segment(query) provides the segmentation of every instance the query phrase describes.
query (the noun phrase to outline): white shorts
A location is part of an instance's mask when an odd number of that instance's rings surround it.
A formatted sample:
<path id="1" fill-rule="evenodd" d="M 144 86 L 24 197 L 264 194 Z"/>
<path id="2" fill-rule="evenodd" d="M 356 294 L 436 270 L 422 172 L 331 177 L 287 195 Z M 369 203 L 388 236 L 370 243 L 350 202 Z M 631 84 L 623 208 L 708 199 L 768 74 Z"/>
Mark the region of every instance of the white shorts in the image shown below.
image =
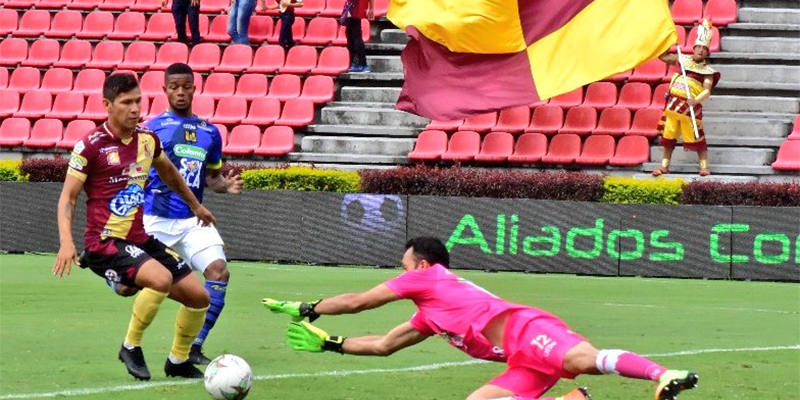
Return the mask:
<path id="1" fill-rule="evenodd" d="M 172 219 L 151 215 L 144 215 L 143 221 L 146 232 L 176 251 L 194 270 L 203 272 L 210 263 L 218 259 L 226 261 L 223 247 L 224 243 L 215 227 L 200 225 L 196 217 L 184 219 Z"/>

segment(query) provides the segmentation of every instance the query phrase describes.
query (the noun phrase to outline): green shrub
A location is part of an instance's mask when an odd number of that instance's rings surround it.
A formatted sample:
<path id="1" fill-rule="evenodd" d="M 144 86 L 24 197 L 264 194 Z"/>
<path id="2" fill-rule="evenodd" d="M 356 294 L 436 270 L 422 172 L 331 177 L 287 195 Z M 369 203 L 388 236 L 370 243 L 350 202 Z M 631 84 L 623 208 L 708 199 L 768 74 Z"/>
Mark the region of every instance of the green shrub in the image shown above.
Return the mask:
<path id="1" fill-rule="evenodd" d="M 607 177 L 604 182 L 603 188 L 604 192 L 600 202 L 608 203 L 629 204 L 663 204 L 674 205 L 679 204 L 679 200 L 682 194 L 684 183 L 682 180 L 642 180 L 631 178 Z"/>
<path id="2" fill-rule="evenodd" d="M 20 172 L 21 161 L 17 160 L 4 160 L 0 162 L 0 181 L 27 181 L 27 177 Z"/>
<path id="3" fill-rule="evenodd" d="M 360 191 L 360 179 L 358 173 L 333 170 L 327 170 L 304 167 L 289 167 L 284 168 L 246 170 L 241 173 L 245 189 L 274 190 L 321 191 L 350 193 Z"/>

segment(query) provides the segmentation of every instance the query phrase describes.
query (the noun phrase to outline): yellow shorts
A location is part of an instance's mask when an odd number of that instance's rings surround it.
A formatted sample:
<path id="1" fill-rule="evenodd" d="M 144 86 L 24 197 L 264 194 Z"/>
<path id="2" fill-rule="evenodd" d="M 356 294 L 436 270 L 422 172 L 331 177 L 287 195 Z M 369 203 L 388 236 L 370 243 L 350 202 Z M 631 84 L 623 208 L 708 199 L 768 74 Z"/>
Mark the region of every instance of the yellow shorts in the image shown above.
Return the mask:
<path id="1" fill-rule="evenodd" d="M 665 121 L 663 137 L 666 139 L 675 140 L 681 136 L 683 143 L 696 143 L 705 140 L 703 133 L 701 120 L 697 120 L 698 131 L 700 138 L 695 138 L 694 131 L 690 117 L 679 115 L 668 111 Z"/>

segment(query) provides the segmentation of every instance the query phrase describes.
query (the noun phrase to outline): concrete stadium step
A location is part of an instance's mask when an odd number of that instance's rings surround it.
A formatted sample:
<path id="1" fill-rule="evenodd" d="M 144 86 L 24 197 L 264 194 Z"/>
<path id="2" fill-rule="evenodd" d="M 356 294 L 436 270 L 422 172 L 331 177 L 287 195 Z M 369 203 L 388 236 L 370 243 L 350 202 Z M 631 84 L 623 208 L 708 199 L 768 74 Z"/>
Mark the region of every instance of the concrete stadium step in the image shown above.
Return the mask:
<path id="1" fill-rule="evenodd" d="M 758 8 L 744 7 L 739 9 L 737 21 L 747 23 L 789 24 L 796 25 L 800 25 L 800 10 L 787 8 Z"/>
<path id="2" fill-rule="evenodd" d="M 797 38 L 800 29 L 793 31 L 795 38 L 773 37 L 746 37 L 724 36 L 721 39 L 721 48 L 726 51 L 735 52 L 760 53 L 772 53 L 795 54 L 800 53 L 800 38 Z"/>
<path id="3" fill-rule="evenodd" d="M 758 167 L 771 165 L 775 160 L 775 153 L 774 149 L 763 149 L 724 147 L 708 147 L 708 155 L 711 165 L 732 165 L 746 167 Z M 692 151 L 683 151 L 683 147 L 677 146 L 673 154 L 672 161 L 677 164 L 689 164 L 694 165 L 696 169 L 698 164 L 697 154 Z M 659 162 L 663 157 L 663 147 L 659 146 L 651 146 L 651 162 Z"/>
<path id="4" fill-rule="evenodd" d="M 707 135 L 721 136 L 746 137 L 752 137 L 756 136 L 761 137 L 782 138 L 786 137 L 791 130 L 791 122 L 782 119 L 760 118 L 743 118 L 729 117 L 730 114 L 720 113 L 717 115 L 704 113 L 703 124 Z"/>
<path id="5" fill-rule="evenodd" d="M 400 56 L 371 56 L 367 58 L 367 62 L 373 73 L 403 73 L 403 65 Z"/>
<path id="6" fill-rule="evenodd" d="M 773 53 L 763 52 L 734 52 L 725 51 L 718 53 L 714 53 L 711 58 L 712 67 L 723 64 L 729 64 L 740 65 L 745 64 L 768 65 L 772 66 L 779 65 L 786 65 L 795 66 L 800 64 L 800 54 Z"/>
<path id="7" fill-rule="evenodd" d="M 346 73 L 338 76 L 339 80 L 346 82 L 350 81 L 371 82 L 369 81 L 392 82 L 398 84 L 402 84 L 404 80 L 404 73 L 379 73 L 371 72 L 369 73 Z"/>
<path id="8" fill-rule="evenodd" d="M 392 127 L 361 125 L 327 125 L 320 124 L 316 125 L 312 125 L 306 128 L 306 132 L 313 133 L 318 135 L 359 136 L 397 137 L 410 138 L 415 138 L 418 136 L 419 128 L 409 127 L 400 127 L 396 126 Z"/>
<path id="9" fill-rule="evenodd" d="M 705 102 L 703 108 L 705 112 L 721 111 L 740 112 L 754 112 L 795 114 L 800 113 L 800 99 L 789 97 L 747 96 L 735 96 L 715 95 Z"/>
<path id="10" fill-rule="evenodd" d="M 421 128 L 425 126 L 429 123 L 428 119 L 400 111 L 389 109 L 357 108 L 350 107 L 324 107 L 322 111 L 321 123 L 329 125 L 372 125 L 392 127 L 414 127 Z"/>
<path id="11" fill-rule="evenodd" d="M 756 80 L 742 80 L 738 81 L 734 80 L 726 80 L 724 77 L 718 84 L 715 89 L 731 89 L 752 91 L 756 94 L 762 95 L 771 93 L 776 95 L 775 91 L 788 92 L 781 95 L 790 95 L 800 97 L 800 83 L 776 83 L 759 81 L 758 78 L 753 78 Z"/>
<path id="12" fill-rule="evenodd" d="M 710 168 L 712 175 L 734 175 L 757 176 L 769 175 L 777 173 L 769 166 L 748 166 L 724 164 L 715 164 L 714 159 L 710 157 Z M 685 163 L 671 163 L 670 168 L 671 174 L 676 173 L 697 174 L 699 170 L 698 162 Z M 651 171 L 660 167 L 660 163 L 644 163 L 642 168 L 646 171 Z M 675 154 L 679 153 L 676 150 Z M 703 178 L 696 175 L 699 178 Z"/>
<path id="13" fill-rule="evenodd" d="M 394 103 L 374 102 L 343 101 L 334 101 L 326 103 L 326 107 L 346 107 L 361 108 L 384 109 L 394 109 Z"/>
<path id="14" fill-rule="evenodd" d="M 718 65 L 714 67 L 722 74 L 722 81 L 729 80 L 729 81 L 758 82 L 770 84 L 791 84 L 800 85 L 800 66 L 772 66 L 750 65 Z M 797 50 L 800 51 L 800 46 Z"/>
<path id="15" fill-rule="evenodd" d="M 746 36 L 767 37 L 780 37 L 797 38 L 797 34 L 800 33 L 800 25 L 788 24 L 754 23 L 733 23 L 728 26 L 724 37 Z"/>
<path id="16" fill-rule="evenodd" d="M 290 153 L 287 157 L 288 160 L 294 162 L 311 162 L 318 166 L 318 163 L 355 164 L 363 165 L 374 164 L 393 165 L 402 164 L 406 164 L 410 162 L 405 155 L 400 156 L 367 154 L 347 153 L 336 154 L 328 153 L 296 152 L 298 153 Z"/>
<path id="17" fill-rule="evenodd" d="M 365 102 L 379 102 L 395 104 L 400 96 L 401 89 L 399 88 L 360 87 L 347 86 L 341 89 L 341 101 L 352 102 L 360 101 Z"/>
<path id="18" fill-rule="evenodd" d="M 715 135 L 708 132 L 706 134 L 706 141 L 710 146 L 721 147 L 740 147 L 763 148 L 773 149 L 780 146 L 785 141 L 785 137 L 739 137 L 727 135 Z"/>
<path id="19" fill-rule="evenodd" d="M 385 29 L 380 32 L 380 38 L 382 43 L 400 44 L 405 45 L 408 41 L 408 37 L 404 31 L 400 29 Z"/>
<path id="20" fill-rule="evenodd" d="M 698 180 L 701 181 L 730 182 L 737 182 L 742 183 L 758 181 L 758 178 L 754 176 L 720 175 L 711 175 L 703 177 L 696 174 L 684 174 L 672 173 L 655 177 L 648 173 L 646 174 L 643 173 L 639 174 L 634 174 L 632 178 L 643 180 L 682 180 L 685 182 L 690 182 Z"/>
<path id="21" fill-rule="evenodd" d="M 321 169 L 330 169 L 346 171 L 374 170 L 379 169 L 389 169 L 396 168 L 398 165 L 390 164 L 349 164 L 341 163 L 319 162 L 310 161 L 308 162 L 294 162 L 293 165 L 313 166 L 313 167 Z"/>
<path id="22" fill-rule="evenodd" d="M 367 52 L 369 58 L 371 54 L 381 55 L 399 55 L 405 47 L 405 44 L 385 43 L 366 43 L 365 45 Z"/>
<path id="23" fill-rule="evenodd" d="M 302 140 L 301 148 L 303 152 L 318 153 L 343 154 L 382 155 L 389 156 L 399 156 L 406 157 L 409 152 L 413 150 L 415 139 L 399 138 L 348 137 L 342 136 L 337 137 L 325 136 L 305 136 Z"/>

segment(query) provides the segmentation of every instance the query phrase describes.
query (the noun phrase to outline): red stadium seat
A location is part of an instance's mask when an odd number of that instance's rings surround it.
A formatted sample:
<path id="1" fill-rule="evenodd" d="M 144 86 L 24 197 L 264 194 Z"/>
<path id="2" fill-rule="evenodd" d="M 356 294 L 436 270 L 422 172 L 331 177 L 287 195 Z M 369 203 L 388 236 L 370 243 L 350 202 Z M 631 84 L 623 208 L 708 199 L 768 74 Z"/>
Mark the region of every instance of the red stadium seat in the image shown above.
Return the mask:
<path id="1" fill-rule="evenodd" d="M 286 74 L 279 74 L 273 78 L 267 97 L 276 99 L 283 102 L 289 99 L 300 97 L 301 92 L 301 84 L 300 77 L 296 75 Z"/>
<path id="2" fill-rule="evenodd" d="M 531 132 L 521 135 L 517 141 L 514 152 L 508 159 L 509 162 L 517 164 L 526 164 L 539 163 L 547 151 L 547 137 L 540 133 Z"/>
<path id="3" fill-rule="evenodd" d="M 53 63 L 53 67 L 74 68 L 79 68 L 83 67 L 91 60 L 92 54 L 92 46 L 90 41 L 74 39 L 66 41 L 61 51 L 61 55 L 59 60 Z"/>
<path id="4" fill-rule="evenodd" d="M 200 5 L 200 12 L 204 13 L 217 14 L 221 12 L 227 11 L 231 6 L 231 2 L 228 0 L 204 0 Z"/>
<path id="5" fill-rule="evenodd" d="M 136 0 L 104 0 L 99 3 L 98 7 L 100 10 L 117 11 L 122 11 L 127 10 L 132 7 Z M 119 15 L 125 15 L 123 13 Z"/>
<path id="6" fill-rule="evenodd" d="M 131 11 L 146 12 L 155 12 L 161 9 L 161 0 L 136 0 L 130 8 Z"/>
<path id="7" fill-rule="evenodd" d="M 789 140 L 800 140 L 800 115 L 797 115 L 795 119 L 793 124 L 793 128 L 791 133 L 788 137 Z"/>
<path id="8" fill-rule="evenodd" d="M 715 26 L 726 26 L 737 21 L 737 15 L 738 9 L 735 0 L 708 0 L 704 10 L 704 18 L 709 19 Z"/>
<path id="9" fill-rule="evenodd" d="M 502 163 L 507 161 L 508 157 L 512 155 L 514 148 L 514 138 L 510 133 L 504 132 L 491 132 L 484 137 L 480 152 L 475 157 L 475 161 L 493 163 Z"/>
<path id="10" fill-rule="evenodd" d="M 305 0 L 302 7 L 296 8 L 295 7 L 294 11 L 297 16 L 308 17 L 314 17 L 324 10 L 325 6 L 325 0 Z"/>
<path id="11" fill-rule="evenodd" d="M 3 120 L 2 124 L 0 126 L 0 147 L 14 147 L 21 146 L 25 140 L 27 140 L 30 136 L 30 120 L 23 118 L 8 118 Z"/>
<path id="12" fill-rule="evenodd" d="M 233 96 L 236 83 L 234 75 L 227 73 L 215 73 L 209 75 L 205 83 L 203 95 L 212 97 L 216 100 L 226 97 Z"/>
<path id="13" fill-rule="evenodd" d="M 563 134 L 569 134 L 588 135 L 596 128 L 597 122 L 597 113 L 594 108 L 581 106 L 579 107 L 571 108 L 567 113 L 564 123 L 564 126 L 558 130 L 558 133 Z"/>
<path id="14" fill-rule="evenodd" d="M 164 41 L 172 35 L 175 30 L 175 25 L 173 17 L 171 13 L 157 13 L 151 15 L 147 23 L 146 30 L 140 37 L 141 40 L 156 41 Z"/>
<path id="15" fill-rule="evenodd" d="M 153 97 L 163 93 L 164 79 L 164 71 L 147 71 L 142 76 L 139 83 L 143 98 L 144 97 Z"/>
<path id="16" fill-rule="evenodd" d="M 318 65 L 310 71 L 312 75 L 329 75 L 334 76 L 348 71 L 351 63 L 349 52 L 346 48 L 342 47 L 331 46 L 323 49 L 320 55 Z"/>
<path id="17" fill-rule="evenodd" d="M 108 114 L 106 108 L 103 103 L 103 97 L 102 93 L 95 93 L 88 95 L 83 113 L 79 117 L 83 119 L 87 119 L 95 121 L 102 121 L 108 119 Z"/>
<path id="18" fill-rule="evenodd" d="M 12 33 L 16 37 L 38 37 L 50 29 L 50 13 L 45 10 L 27 10 L 22 16 L 19 23 L 19 27 Z"/>
<path id="19" fill-rule="evenodd" d="M 63 139 L 57 143 L 57 148 L 68 149 L 72 149 L 77 141 L 95 129 L 96 125 L 93 121 L 85 120 L 71 120 L 68 124 L 64 132 Z"/>
<path id="20" fill-rule="evenodd" d="M 253 16 L 250 21 L 250 25 L 248 27 L 248 36 L 252 44 L 260 44 L 269 40 L 273 34 L 273 22 L 271 17 L 265 16 Z"/>
<path id="21" fill-rule="evenodd" d="M 447 151 L 441 156 L 441 161 L 458 162 L 468 162 L 473 160 L 476 155 L 480 152 L 480 136 L 477 132 L 471 131 L 457 131 L 450 139 Z"/>
<path id="22" fill-rule="evenodd" d="M 315 48 L 310 46 L 295 46 L 290 49 L 286 57 L 285 65 L 279 69 L 280 73 L 285 74 L 307 74 L 314 68 L 317 66 L 317 52 Z"/>
<path id="23" fill-rule="evenodd" d="M 645 162 L 649 161 L 650 157 L 649 140 L 643 136 L 625 136 L 619 141 L 615 155 L 609 160 L 609 164 L 613 166 L 633 166 L 640 165 Z"/>
<path id="24" fill-rule="evenodd" d="M 62 121 L 58 119 L 48 119 L 41 119 L 36 122 L 31 130 L 30 138 L 23 142 L 23 146 L 34 148 L 48 148 L 55 147 L 58 142 L 63 138 L 63 131 L 64 127 Z"/>
<path id="25" fill-rule="evenodd" d="M 236 90 L 234 96 L 243 98 L 249 101 L 251 101 L 261 97 L 266 97 L 268 86 L 268 80 L 266 76 L 262 74 L 242 74 L 239 79 L 236 86 Z"/>
<path id="26" fill-rule="evenodd" d="M 708 48 L 710 53 L 719 52 L 721 48 L 720 44 L 721 42 L 719 29 L 716 27 L 712 27 L 712 36 L 711 41 Z M 698 32 L 698 26 L 695 26 L 690 32 L 687 39 L 686 45 L 681 50 L 687 54 L 692 52 L 694 44 L 697 38 Z"/>
<path id="27" fill-rule="evenodd" d="M 302 44 L 311 45 L 316 45 L 325 46 L 329 44 L 337 37 L 338 29 L 338 21 L 333 18 L 318 17 L 311 20 L 308 26 L 306 34 L 302 40 Z"/>
<path id="28" fill-rule="evenodd" d="M 156 70 L 165 70 L 170 65 L 174 63 L 186 63 L 188 60 L 188 48 L 185 43 L 175 42 L 168 42 L 163 44 L 162 44 L 158 51 L 155 64 L 151 65 L 150 68 Z"/>
<path id="29" fill-rule="evenodd" d="M 651 104 L 652 98 L 651 90 L 649 84 L 640 82 L 630 82 L 625 84 L 620 92 L 619 100 L 615 107 L 622 107 L 634 110 L 637 109 L 647 108 Z"/>
<path id="30" fill-rule="evenodd" d="M 220 49 L 219 45 L 211 43 L 201 43 L 192 47 L 191 53 L 189 57 L 188 64 L 195 72 L 209 72 L 218 66 L 220 62 Z"/>
<path id="31" fill-rule="evenodd" d="M 445 121 L 437 120 L 433 120 L 424 128 L 427 130 L 440 130 L 448 132 L 456 131 L 464 122 L 463 118 L 462 120 Z"/>
<path id="32" fill-rule="evenodd" d="M 227 146 L 229 133 L 227 127 L 224 125 L 220 125 L 216 126 L 219 131 L 221 139 L 222 145 L 223 147 Z"/>
<path id="33" fill-rule="evenodd" d="M 617 90 L 616 85 L 610 82 L 594 82 L 589 85 L 587 89 L 585 99 L 581 106 L 592 107 L 599 111 L 613 106 L 617 103 Z"/>
<path id="34" fill-rule="evenodd" d="M 626 80 L 631 76 L 632 72 L 632 70 L 628 70 L 621 73 L 616 74 L 603 79 L 603 81 L 610 82 L 622 82 Z"/>
<path id="35" fill-rule="evenodd" d="M 125 48 L 121 42 L 107 40 L 99 42 L 95 47 L 94 53 L 92 59 L 86 63 L 86 68 L 107 69 L 111 69 L 115 67 L 126 68 L 132 68 L 127 64 L 123 63 L 123 58 L 125 54 Z M 131 44 L 128 49 L 129 53 L 143 46 L 147 47 L 147 45 L 139 44 L 145 42 L 137 42 Z M 150 64 L 142 64 L 141 69 Z"/>
<path id="36" fill-rule="evenodd" d="M 0 65 L 16 66 L 27 58 L 28 50 L 28 45 L 26 39 L 16 38 L 13 37 L 0 40 Z"/>
<path id="37" fill-rule="evenodd" d="M 216 108 L 215 113 L 210 119 L 211 122 L 215 124 L 231 125 L 240 123 L 246 116 L 248 111 L 247 102 L 245 99 L 237 97 L 225 97 L 220 99 Z"/>
<path id="38" fill-rule="evenodd" d="M 114 31 L 110 33 L 108 39 L 129 40 L 134 40 L 144 33 L 146 25 L 145 21 L 145 17 L 143 13 L 135 12 L 127 12 L 119 15 L 115 24 Z"/>
<path id="39" fill-rule="evenodd" d="M 497 123 L 491 130 L 495 131 L 515 133 L 521 133 L 529 126 L 530 122 L 531 112 L 528 106 L 519 106 L 506 109 L 500 111 Z"/>
<path id="40" fill-rule="evenodd" d="M 548 104 L 561 107 L 565 109 L 578 106 L 583 103 L 583 89 L 584 88 L 580 87 L 572 91 L 557 96 L 550 99 Z"/>
<path id="41" fill-rule="evenodd" d="M 292 26 L 293 38 L 297 43 L 301 43 L 305 35 L 306 21 L 302 18 L 297 18 Z M 269 44 L 277 44 L 279 39 L 279 34 L 281 26 L 281 21 L 279 20 L 274 26 L 272 34 L 268 39 Z"/>
<path id="42" fill-rule="evenodd" d="M 579 157 L 581 150 L 581 140 L 579 136 L 575 134 L 558 134 L 553 137 L 546 155 L 542 157 L 542 162 L 549 164 L 570 164 L 574 162 L 577 157 Z"/>
<path id="43" fill-rule="evenodd" d="M 30 67 L 21 67 L 14 70 L 11 75 L 7 88 L 12 89 L 22 94 L 24 94 L 29 91 L 39 89 L 40 85 L 41 75 L 38 69 Z"/>
<path id="44" fill-rule="evenodd" d="M 9 79 L 9 75 L 8 70 L 6 67 L 0 67 L 0 89 L 3 89 L 7 87 Z"/>
<path id="45" fill-rule="evenodd" d="M 627 108 L 613 107 L 602 111 L 597 127 L 592 131 L 592 135 L 602 135 L 621 136 L 630 129 L 631 121 L 631 113 Z"/>
<path id="46" fill-rule="evenodd" d="M 677 52 L 677 46 L 681 46 L 682 49 L 685 46 L 686 42 L 686 28 L 680 25 L 676 25 L 675 27 L 678 37 L 676 45 L 672 45 L 669 51 L 673 53 Z"/>
<path id="47" fill-rule="evenodd" d="M 337 33 L 337 37 L 331 43 L 336 46 L 346 46 L 347 42 L 346 33 L 346 26 L 340 26 Z M 361 19 L 362 31 L 362 40 L 366 43 L 371 42 L 371 32 L 370 21 L 366 19 Z"/>
<path id="48" fill-rule="evenodd" d="M 73 89 L 73 91 L 86 95 L 97 93 L 102 93 L 102 87 L 106 77 L 105 72 L 97 69 L 83 69 L 76 76 L 75 83 Z"/>
<path id="49" fill-rule="evenodd" d="M 200 14 L 199 19 L 198 29 L 201 37 L 205 36 L 208 32 L 210 23 L 208 22 L 210 21 L 208 15 Z M 174 21 L 173 23 L 170 38 L 173 42 L 177 41 L 177 33 L 174 27 Z M 186 28 L 186 33 L 190 32 L 190 28 L 187 19 Z"/>
<path id="50" fill-rule="evenodd" d="M 71 0 L 39 0 L 35 5 L 37 9 L 47 9 L 60 10 L 66 6 Z"/>
<path id="51" fill-rule="evenodd" d="M 657 109 L 642 109 L 636 111 L 633 120 L 632 125 L 625 135 L 635 135 L 644 136 L 648 138 L 654 138 L 657 134 L 657 127 L 663 112 Z"/>
<path id="52" fill-rule="evenodd" d="M 323 104 L 333 100 L 334 98 L 334 82 L 332 78 L 328 76 L 310 76 L 305 80 L 300 98 L 310 100 L 315 104 Z"/>
<path id="53" fill-rule="evenodd" d="M 104 11 L 93 11 L 85 16 L 83 27 L 81 31 L 76 34 L 76 37 L 82 39 L 99 39 L 104 38 L 113 31 L 114 21 L 114 17 L 110 12 Z"/>
<path id="54" fill-rule="evenodd" d="M 204 36 L 203 40 L 210 42 L 228 42 L 231 40 L 230 36 L 227 31 L 228 15 L 219 15 L 213 18 L 210 23 L 208 35 Z"/>
<path id="55" fill-rule="evenodd" d="M 275 45 L 260 46 L 254 56 L 252 61 L 252 65 L 246 69 L 246 73 L 265 73 L 269 74 L 275 72 L 279 69 L 284 66 L 285 60 L 285 53 L 282 47 Z"/>
<path id="56" fill-rule="evenodd" d="M 146 119 L 150 119 L 159 115 L 163 113 L 169 109 L 169 104 L 166 95 L 162 93 L 153 97 L 151 100 L 148 112 L 145 117 Z"/>
<path id="57" fill-rule="evenodd" d="M 675 65 L 669 65 L 668 68 L 667 74 L 662 78 L 662 82 L 666 83 L 671 82 L 672 77 L 676 74 L 681 74 L 681 72 L 680 68 L 678 64 L 673 64 Z"/>
<path id="58" fill-rule="evenodd" d="M 525 130 L 525 132 L 537 132 L 547 134 L 555 134 L 563 125 L 564 114 L 561 107 L 553 104 L 549 104 L 547 105 L 538 107 L 534 110 L 530 125 Z"/>
<path id="59" fill-rule="evenodd" d="M 67 9 L 76 10 L 94 10 L 103 0 L 73 0 L 66 4 Z"/>
<path id="60" fill-rule="evenodd" d="M 26 93 L 23 97 L 19 110 L 13 114 L 14 117 L 35 119 L 42 118 L 52 110 L 52 96 L 49 92 L 42 90 L 33 90 Z"/>
<path id="61" fill-rule="evenodd" d="M 7 0 L 5 4 L 5 7 L 11 8 L 15 8 L 28 9 L 32 8 L 38 2 L 35 0 Z"/>
<path id="62" fill-rule="evenodd" d="M 664 109 L 666 101 L 666 95 L 669 89 L 669 83 L 665 83 L 657 86 L 654 91 L 651 104 L 647 108 L 662 110 Z"/>
<path id="63" fill-rule="evenodd" d="M 585 141 L 581 155 L 574 161 L 578 164 L 582 165 L 601 166 L 607 164 L 610 158 L 614 156 L 615 145 L 615 141 L 613 137 L 606 135 L 594 135 L 588 137 Z"/>
<path id="64" fill-rule="evenodd" d="M 247 116 L 242 120 L 242 124 L 262 126 L 268 126 L 273 124 L 280 118 L 281 108 L 280 102 L 276 99 L 261 97 L 253 100 Z"/>
<path id="65" fill-rule="evenodd" d="M 149 114 L 149 101 L 148 97 L 143 96 L 141 97 L 140 110 L 140 119 L 143 119 L 145 115 Z"/>
<path id="66" fill-rule="evenodd" d="M 202 75 L 196 72 L 193 73 L 195 89 L 195 93 L 202 93 L 204 86 L 204 80 Z"/>
<path id="67" fill-rule="evenodd" d="M 408 158 L 413 161 L 419 162 L 430 161 L 435 161 L 440 159 L 441 155 L 445 153 L 447 149 L 448 137 L 444 131 L 438 130 L 425 130 L 420 133 L 415 144 L 413 151 L 408 154 Z"/>
<path id="68" fill-rule="evenodd" d="M 285 126 L 271 126 L 265 130 L 262 136 L 260 146 L 255 149 L 254 153 L 259 156 L 272 157 L 281 157 L 293 151 L 295 146 L 293 129 Z"/>
<path id="69" fill-rule="evenodd" d="M 57 40 L 51 39 L 38 39 L 32 43 L 26 60 L 22 61 L 21 65 L 35 67 L 44 67 L 52 65 L 59 58 L 60 46 Z"/>
<path id="70" fill-rule="evenodd" d="M 20 103 L 20 97 L 18 92 L 14 90 L 6 89 L 0 89 L 0 118 L 6 118 L 11 117 L 14 113 L 18 111 Z"/>
<path id="71" fill-rule="evenodd" d="M 310 100 L 297 98 L 286 100 L 282 111 L 281 116 L 275 123 L 275 125 L 298 127 L 304 127 L 310 124 L 314 121 L 314 105 Z"/>
<path id="72" fill-rule="evenodd" d="M 0 36 L 3 37 L 17 30 L 19 17 L 17 11 L 9 9 L 4 8 L 0 10 Z"/>
<path id="73" fill-rule="evenodd" d="M 84 106 L 84 97 L 81 93 L 73 92 L 65 92 L 57 94 L 53 104 L 53 108 L 47 116 L 50 118 L 54 118 L 64 120 L 70 120 L 76 118 L 82 114 Z"/>
<path id="74" fill-rule="evenodd" d="M 205 119 L 209 119 L 214 116 L 215 110 L 215 106 L 214 99 L 209 96 L 199 95 L 195 95 L 193 101 L 193 112 L 200 117 Z"/>
<path id="75" fill-rule="evenodd" d="M 672 5 L 671 12 L 674 22 L 680 25 L 690 25 L 700 21 L 702 19 L 703 5 L 702 0 L 675 0 Z"/>
<path id="76" fill-rule="evenodd" d="M 472 116 L 465 119 L 463 124 L 457 129 L 460 130 L 466 131 L 487 132 L 497 124 L 497 112 L 491 112 Z"/>
<path id="77" fill-rule="evenodd" d="M 800 141 L 796 140 L 788 140 L 781 144 L 777 154 L 776 160 L 772 165 L 773 170 L 785 171 L 800 171 Z"/>
<path id="78" fill-rule="evenodd" d="M 634 82 L 639 82 L 656 83 L 661 82 L 667 71 L 667 64 L 657 58 L 655 58 L 635 68 L 632 75 L 630 76 L 629 81 Z"/>
<path id="79" fill-rule="evenodd" d="M 53 94 L 64 92 L 71 91 L 73 86 L 73 74 L 71 70 L 63 68 L 50 68 L 45 73 L 42 79 L 41 89 L 48 91 Z"/>
<path id="80" fill-rule="evenodd" d="M 43 34 L 47 37 L 58 38 L 70 38 L 78 32 L 80 32 L 83 24 L 83 16 L 79 11 L 69 10 L 64 10 L 56 13 L 53 19 L 50 29 Z"/>
<path id="81" fill-rule="evenodd" d="M 239 155 L 241 156 L 253 154 L 254 150 L 259 146 L 261 139 L 261 132 L 258 127 L 251 125 L 237 125 L 230 133 L 229 139 L 227 146 L 223 147 L 223 153 L 227 155 Z"/>
<path id="82" fill-rule="evenodd" d="M 218 67 L 213 68 L 215 72 L 224 72 L 239 73 L 244 71 L 251 67 L 253 59 L 253 51 L 251 46 L 240 44 L 233 44 L 226 47 Z M 260 47 L 259 50 L 263 49 L 266 47 Z"/>
<path id="83" fill-rule="evenodd" d="M 327 0 L 325 8 L 319 13 L 323 16 L 330 17 L 337 17 L 341 15 L 346 0 Z"/>
<path id="84" fill-rule="evenodd" d="M 132 70 L 119 69 L 112 72 L 111 72 L 110 76 L 112 75 L 123 74 L 127 74 L 132 75 L 137 82 L 139 81 L 139 77 L 137 72 Z"/>
<path id="85" fill-rule="evenodd" d="M 379 18 L 386 15 L 388 12 L 390 1 L 388 0 L 375 0 L 374 3 L 374 16 L 375 18 Z"/>

